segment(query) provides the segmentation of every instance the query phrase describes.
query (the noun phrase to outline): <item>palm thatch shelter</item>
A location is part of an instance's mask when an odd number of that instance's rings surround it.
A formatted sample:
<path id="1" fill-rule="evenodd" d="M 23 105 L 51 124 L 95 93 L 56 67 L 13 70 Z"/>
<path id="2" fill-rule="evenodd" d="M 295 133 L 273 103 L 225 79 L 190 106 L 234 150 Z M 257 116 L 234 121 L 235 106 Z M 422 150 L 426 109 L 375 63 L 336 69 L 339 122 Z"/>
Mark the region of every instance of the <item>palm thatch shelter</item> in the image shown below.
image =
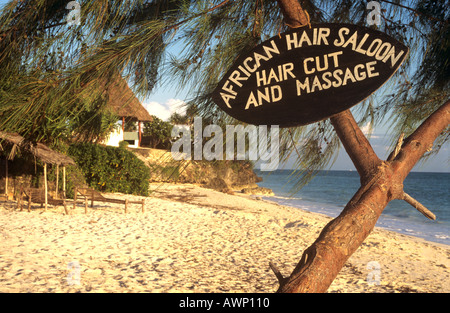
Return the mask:
<path id="1" fill-rule="evenodd" d="M 152 117 L 137 98 L 121 75 L 118 74 L 114 79 L 114 80 L 105 86 L 105 93 L 108 98 L 107 104 L 120 119 L 122 122 L 122 126 L 120 131 L 111 134 L 105 144 L 109 145 L 118 146 L 120 141 L 128 141 L 131 146 L 139 147 L 142 139 L 142 122 L 152 122 Z M 137 123 L 137 131 L 126 131 L 125 126 L 125 122 L 132 122 Z"/>
<path id="2" fill-rule="evenodd" d="M 0 131 L 0 151 L 4 151 L 2 144 L 12 145 L 11 153 L 9 155 L 8 159 L 13 161 L 16 149 L 23 149 L 24 152 L 30 153 L 43 162 L 48 164 L 65 165 L 75 165 L 74 160 L 68 156 L 53 150 L 41 143 L 38 143 L 34 145 L 30 142 L 26 141 L 25 138 L 16 133 L 7 133 Z"/>
<path id="3" fill-rule="evenodd" d="M 30 154 L 44 163 L 44 183 L 45 205 L 47 209 L 47 196 L 48 192 L 47 175 L 47 164 L 52 164 L 58 167 L 63 165 L 63 192 L 65 192 L 65 167 L 68 165 L 74 165 L 76 164 L 73 159 L 68 156 L 53 150 L 41 143 L 34 144 L 28 141 L 23 137 L 15 133 L 7 133 L 0 131 L 0 151 L 6 151 L 6 147 L 8 146 L 9 153 L 5 164 L 5 194 L 8 195 L 8 160 L 13 160 L 18 151 L 19 150 L 24 153 Z M 58 189 L 58 182 L 59 178 L 57 174 L 56 185 L 56 193 Z M 59 173 L 58 169 L 57 173 Z"/>

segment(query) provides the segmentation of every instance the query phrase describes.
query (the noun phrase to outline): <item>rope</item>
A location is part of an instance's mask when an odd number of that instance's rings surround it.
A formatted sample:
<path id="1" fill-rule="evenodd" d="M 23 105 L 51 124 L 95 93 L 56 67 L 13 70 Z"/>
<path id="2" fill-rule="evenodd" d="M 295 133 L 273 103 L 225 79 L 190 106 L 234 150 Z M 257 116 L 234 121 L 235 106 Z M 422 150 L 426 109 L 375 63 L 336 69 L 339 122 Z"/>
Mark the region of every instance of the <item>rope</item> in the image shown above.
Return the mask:
<path id="1" fill-rule="evenodd" d="M 300 28 L 305 26 L 308 25 L 311 30 L 310 17 L 307 11 L 305 9 L 304 11 L 305 13 L 307 18 L 307 22 L 306 23 L 295 27 L 290 25 L 286 23 L 285 23 L 288 27 L 293 28 Z"/>

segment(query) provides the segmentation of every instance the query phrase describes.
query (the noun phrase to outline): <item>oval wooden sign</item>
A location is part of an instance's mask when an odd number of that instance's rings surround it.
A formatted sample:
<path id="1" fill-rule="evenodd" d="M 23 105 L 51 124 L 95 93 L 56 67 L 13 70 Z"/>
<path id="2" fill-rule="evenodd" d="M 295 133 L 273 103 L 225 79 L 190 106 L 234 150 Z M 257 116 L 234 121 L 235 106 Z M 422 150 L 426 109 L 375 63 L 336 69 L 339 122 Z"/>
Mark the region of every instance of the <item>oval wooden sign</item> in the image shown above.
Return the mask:
<path id="1" fill-rule="evenodd" d="M 359 26 L 347 24 L 319 24 L 294 30 L 278 35 L 258 45 L 250 52 L 239 57 L 233 66 L 222 79 L 213 93 L 213 100 L 220 108 L 233 117 L 246 123 L 258 125 L 277 125 L 287 127 L 305 125 L 322 120 L 350 108 L 363 100 L 375 91 L 395 73 L 407 55 L 409 50 L 405 45 L 379 31 Z"/>

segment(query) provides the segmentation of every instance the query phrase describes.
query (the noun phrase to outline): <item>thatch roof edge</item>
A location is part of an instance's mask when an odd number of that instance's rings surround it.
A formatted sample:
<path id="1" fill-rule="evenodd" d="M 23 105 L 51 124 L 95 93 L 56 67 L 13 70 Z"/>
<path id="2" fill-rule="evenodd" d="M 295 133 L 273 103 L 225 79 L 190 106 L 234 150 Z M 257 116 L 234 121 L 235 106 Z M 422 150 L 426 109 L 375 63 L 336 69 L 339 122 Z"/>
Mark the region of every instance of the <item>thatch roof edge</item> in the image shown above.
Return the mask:
<path id="1" fill-rule="evenodd" d="M 112 108 L 115 113 L 120 117 L 125 117 L 134 118 L 140 121 L 147 122 L 151 122 L 153 118 L 137 98 L 129 87 L 127 82 L 122 76 L 118 74 L 116 78 L 106 86 L 105 92 L 108 97 L 108 106 Z"/>
<path id="2" fill-rule="evenodd" d="M 16 145 L 25 151 L 34 155 L 35 157 L 48 164 L 67 165 L 74 165 L 76 164 L 72 158 L 59 152 L 53 150 L 41 143 L 37 143 L 35 146 L 26 141 L 25 138 L 16 133 L 7 133 L 0 131 L 0 141 L 4 140 L 15 145 Z"/>

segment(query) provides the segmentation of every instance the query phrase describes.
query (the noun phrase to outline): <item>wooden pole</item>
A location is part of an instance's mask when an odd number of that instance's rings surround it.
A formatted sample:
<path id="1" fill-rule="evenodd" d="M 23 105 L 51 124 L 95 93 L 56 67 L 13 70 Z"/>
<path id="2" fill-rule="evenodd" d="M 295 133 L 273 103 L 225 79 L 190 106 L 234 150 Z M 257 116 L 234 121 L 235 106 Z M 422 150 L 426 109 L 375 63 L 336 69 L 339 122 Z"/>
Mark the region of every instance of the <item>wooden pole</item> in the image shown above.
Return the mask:
<path id="1" fill-rule="evenodd" d="M 123 115 L 122 120 L 122 128 L 123 136 L 123 140 L 125 140 L 125 137 L 124 139 L 125 135 L 124 136 L 125 128 L 125 118 Z"/>
<path id="2" fill-rule="evenodd" d="M 69 213 L 68 208 L 67 210 L 67 205 L 65 200 L 65 196 L 63 199 L 63 203 L 65 214 L 68 215 Z"/>
<path id="3" fill-rule="evenodd" d="M 8 200 L 8 160 L 6 157 L 5 173 L 5 193 Z"/>
<path id="4" fill-rule="evenodd" d="M 66 197 L 66 169 L 64 165 L 63 167 L 63 196 L 65 200 Z"/>
<path id="5" fill-rule="evenodd" d="M 76 207 L 77 195 L 78 192 L 76 186 L 74 189 L 74 196 L 73 211 L 74 211 Z"/>
<path id="6" fill-rule="evenodd" d="M 142 134 L 141 127 L 141 123 L 139 120 L 138 122 L 139 138 L 138 147 L 141 147 L 141 142 Z"/>
<path id="7" fill-rule="evenodd" d="M 31 212 L 31 208 L 32 196 L 32 192 L 30 187 L 29 192 L 29 197 L 28 206 L 27 208 L 28 212 Z"/>
<path id="8" fill-rule="evenodd" d="M 17 205 L 17 209 L 21 209 L 19 210 L 22 211 L 22 198 L 23 188 L 21 185 L 19 192 L 18 200 Z"/>
<path id="9" fill-rule="evenodd" d="M 45 206 L 45 210 L 47 210 L 48 202 L 48 197 L 47 193 L 48 193 L 47 174 L 47 165 L 48 164 L 44 163 L 44 192 Z"/>
<path id="10" fill-rule="evenodd" d="M 57 163 L 56 170 L 56 186 L 55 195 L 56 199 L 58 198 L 58 194 L 59 180 L 59 166 Z"/>

